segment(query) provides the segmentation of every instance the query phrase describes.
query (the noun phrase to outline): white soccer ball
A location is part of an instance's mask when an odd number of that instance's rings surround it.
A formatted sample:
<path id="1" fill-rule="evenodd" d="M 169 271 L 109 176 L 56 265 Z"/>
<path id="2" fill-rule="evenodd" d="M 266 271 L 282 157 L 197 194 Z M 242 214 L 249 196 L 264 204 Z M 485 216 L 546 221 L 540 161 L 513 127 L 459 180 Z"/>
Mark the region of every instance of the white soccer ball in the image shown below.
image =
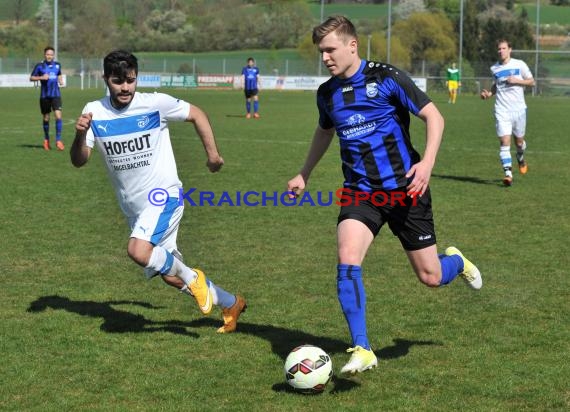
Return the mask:
<path id="1" fill-rule="evenodd" d="M 330 356 L 320 348 L 312 345 L 302 345 L 293 349 L 286 358 L 284 366 L 285 377 L 288 384 L 298 391 L 305 393 L 319 393 L 323 391 L 333 375 L 332 362 Z"/>

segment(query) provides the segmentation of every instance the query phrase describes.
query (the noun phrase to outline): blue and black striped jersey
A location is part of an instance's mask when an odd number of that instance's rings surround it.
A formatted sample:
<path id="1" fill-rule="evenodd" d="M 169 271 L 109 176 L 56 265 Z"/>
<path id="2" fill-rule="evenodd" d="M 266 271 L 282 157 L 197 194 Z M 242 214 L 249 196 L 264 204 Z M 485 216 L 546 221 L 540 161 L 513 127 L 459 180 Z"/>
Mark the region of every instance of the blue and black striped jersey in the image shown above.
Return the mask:
<path id="1" fill-rule="evenodd" d="M 58 76 L 61 75 L 61 64 L 55 61 L 48 62 L 44 60 L 36 65 L 33 70 L 31 76 L 41 76 L 45 74 L 49 74 L 49 80 L 40 80 L 41 86 L 41 98 L 48 98 L 61 97 L 60 89 L 58 81 Z"/>
<path id="2" fill-rule="evenodd" d="M 319 125 L 324 129 L 335 128 L 339 138 L 343 173 L 345 179 L 344 186 L 361 191 L 392 190 L 404 187 L 409 183 L 405 176 L 411 166 L 420 160 L 420 155 L 412 146 L 409 133 L 410 113 L 417 115 L 422 108 L 431 102 L 428 96 L 417 87 L 410 77 L 396 67 L 386 64 L 363 60 L 357 73 L 347 80 L 333 77 L 319 87 L 317 94 L 317 104 L 319 111 Z"/>
<path id="3" fill-rule="evenodd" d="M 245 80 L 244 89 L 247 90 L 253 90 L 258 88 L 258 82 L 259 69 L 255 66 L 251 67 L 246 65 L 242 70 L 242 74 Z"/>

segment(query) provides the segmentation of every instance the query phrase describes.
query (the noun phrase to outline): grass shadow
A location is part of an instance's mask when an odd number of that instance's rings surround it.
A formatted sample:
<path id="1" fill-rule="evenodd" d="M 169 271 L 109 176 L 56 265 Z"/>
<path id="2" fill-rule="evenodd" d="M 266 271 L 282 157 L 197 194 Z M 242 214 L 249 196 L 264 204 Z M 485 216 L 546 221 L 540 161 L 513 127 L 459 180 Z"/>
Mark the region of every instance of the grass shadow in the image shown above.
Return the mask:
<path id="1" fill-rule="evenodd" d="M 419 346 L 432 345 L 443 346 L 443 344 L 439 342 L 429 341 L 425 341 L 409 340 L 397 338 L 393 339 L 394 345 L 388 346 L 374 352 L 380 360 L 395 359 L 405 356 L 409 353 L 411 346 Z"/>
<path id="2" fill-rule="evenodd" d="M 443 174 L 432 174 L 432 177 L 443 179 L 451 180 L 470 183 L 478 184 L 491 185 L 502 185 L 502 180 L 498 180 L 482 179 L 477 177 L 469 176 L 441 175 Z"/>
<path id="3" fill-rule="evenodd" d="M 303 332 L 304 331 L 288 329 L 278 326 L 266 324 L 256 324 L 239 321 L 237 329 L 235 333 L 239 333 L 251 335 L 265 340 L 270 343 L 272 352 L 277 355 L 284 361 L 292 349 L 299 345 L 308 344 L 314 345 L 319 347 L 329 354 L 344 352 L 347 347 L 347 342 L 323 336 L 319 336 Z M 195 327 L 201 327 L 212 326 L 217 322 L 210 318 L 202 318 L 189 323 Z"/>
<path id="4" fill-rule="evenodd" d="M 143 316 L 112 307 L 116 305 L 131 305 L 143 307 L 149 309 L 159 309 L 163 308 L 146 302 L 126 300 L 98 302 L 73 300 L 58 295 L 42 296 L 29 304 L 27 311 L 33 313 L 41 313 L 48 309 L 63 310 L 83 316 L 102 319 L 101 330 L 108 333 L 126 333 L 130 332 L 139 333 L 168 332 L 198 338 L 199 334 L 187 331 L 188 327 L 219 327 L 219 321 L 211 318 L 203 318 L 188 322 L 176 321 L 177 320 L 159 322 L 148 319 Z M 311 334 L 298 330 L 294 330 L 272 325 L 263 325 L 244 322 L 240 322 L 236 333 L 248 334 L 265 340 L 270 343 L 272 352 L 276 354 L 284 361 L 294 347 L 304 344 L 311 344 L 319 347 L 329 354 L 344 352 L 347 346 L 347 342 L 340 340 Z M 382 360 L 393 359 L 405 356 L 409 353 L 411 347 L 418 345 L 442 345 L 432 341 L 416 341 L 396 338 L 393 345 L 375 351 L 376 355 Z M 337 393 L 349 391 L 360 385 L 359 376 L 353 377 L 334 376 L 332 380 L 333 387 L 329 393 Z M 273 384 L 272 389 L 277 392 L 298 393 L 285 382 Z"/>
<path id="5" fill-rule="evenodd" d="M 19 144 L 18 147 L 26 148 L 31 149 L 43 149 L 43 144 Z"/>
<path id="6" fill-rule="evenodd" d="M 273 325 L 263 325 L 244 322 L 239 322 L 238 327 L 235 333 L 241 333 L 255 336 L 265 340 L 271 344 L 272 352 L 277 355 L 284 361 L 292 349 L 299 345 L 308 344 L 314 345 L 319 347 L 329 354 L 340 353 L 345 353 L 348 346 L 348 341 L 310 334 L 299 330 L 293 330 Z M 435 345 L 442 346 L 442 343 L 433 341 L 411 340 L 397 338 L 393 339 L 394 344 L 374 351 L 380 360 L 396 359 L 405 356 L 409 353 L 411 347 L 416 346 Z M 210 318 L 203 318 L 189 322 L 192 327 L 211 327 L 219 323 Z"/>
<path id="7" fill-rule="evenodd" d="M 104 302 L 86 301 L 75 301 L 68 298 L 56 295 L 41 297 L 31 303 L 27 310 L 28 312 L 37 313 L 42 312 L 49 308 L 56 310 L 63 310 L 83 316 L 95 318 L 102 318 L 103 322 L 100 327 L 102 331 L 110 333 L 125 333 L 132 332 L 136 333 L 167 332 L 189 336 L 195 338 L 200 337 L 196 333 L 187 331 L 188 323 L 174 320 L 172 321 L 158 322 L 148 319 L 141 315 L 114 308 L 113 305 L 134 305 L 150 309 L 159 309 L 161 308 L 146 302 L 134 301 L 108 301 Z"/>

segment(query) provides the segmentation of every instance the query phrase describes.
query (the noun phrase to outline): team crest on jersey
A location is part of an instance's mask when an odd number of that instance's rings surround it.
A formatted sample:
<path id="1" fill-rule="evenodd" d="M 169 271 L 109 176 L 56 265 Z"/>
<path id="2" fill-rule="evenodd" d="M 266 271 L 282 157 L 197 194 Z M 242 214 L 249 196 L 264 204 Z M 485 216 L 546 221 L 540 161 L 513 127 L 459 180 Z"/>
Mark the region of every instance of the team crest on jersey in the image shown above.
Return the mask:
<path id="1" fill-rule="evenodd" d="M 373 98 L 377 96 L 378 94 L 378 88 L 377 83 L 373 82 L 375 83 L 367 83 L 366 86 L 366 94 L 368 98 Z"/>
<path id="2" fill-rule="evenodd" d="M 142 129 L 143 128 L 150 122 L 150 120 L 148 116 L 143 116 L 142 118 L 138 119 L 137 118 L 137 123 L 138 127 Z"/>
<path id="3" fill-rule="evenodd" d="M 366 121 L 365 117 L 361 114 L 357 113 L 349 117 L 347 121 L 350 126 L 355 126 L 363 123 Z"/>

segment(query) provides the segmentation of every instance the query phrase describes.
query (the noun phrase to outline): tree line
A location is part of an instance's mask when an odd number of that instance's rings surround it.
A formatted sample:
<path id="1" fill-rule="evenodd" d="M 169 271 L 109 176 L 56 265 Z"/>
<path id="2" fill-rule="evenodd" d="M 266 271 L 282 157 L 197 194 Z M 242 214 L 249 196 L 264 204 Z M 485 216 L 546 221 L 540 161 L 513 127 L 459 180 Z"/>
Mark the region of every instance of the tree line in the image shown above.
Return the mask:
<path id="1" fill-rule="evenodd" d="M 111 49 L 118 48 L 149 52 L 189 52 L 297 48 L 302 56 L 310 61 L 316 61 L 317 53 L 311 42 L 310 29 L 319 22 L 311 15 L 308 0 L 273 1 L 261 0 L 225 0 L 223 2 L 204 0 L 58 0 L 59 53 L 89 57 L 100 57 Z M 460 10 L 459 1 L 437 0 L 402 0 L 396 3 L 392 19 L 390 48 L 393 59 L 404 69 L 408 69 L 423 61 L 433 62 L 443 66 L 457 58 Z M 517 15 L 514 11 L 513 0 L 464 0 L 463 37 L 463 58 L 469 62 L 486 61 L 485 66 L 480 68 L 473 64 L 475 74 L 480 71 L 487 75 L 488 62 L 496 59 L 496 40 L 502 38 L 511 39 L 514 48 L 525 49 L 534 47 L 533 32 L 524 9 Z M 12 15 L 11 23 L 0 28 L 0 55 L 9 57 L 37 55 L 52 40 L 53 24 L 53 0 L 27 0 L 11 0 L 3 12 Z M 361 55 L 366 56 L 369 41 L 372 58 L 385 61 L 387 50 L 387 18 L 365 18 L 354 21 L 361 37 Z"/>

